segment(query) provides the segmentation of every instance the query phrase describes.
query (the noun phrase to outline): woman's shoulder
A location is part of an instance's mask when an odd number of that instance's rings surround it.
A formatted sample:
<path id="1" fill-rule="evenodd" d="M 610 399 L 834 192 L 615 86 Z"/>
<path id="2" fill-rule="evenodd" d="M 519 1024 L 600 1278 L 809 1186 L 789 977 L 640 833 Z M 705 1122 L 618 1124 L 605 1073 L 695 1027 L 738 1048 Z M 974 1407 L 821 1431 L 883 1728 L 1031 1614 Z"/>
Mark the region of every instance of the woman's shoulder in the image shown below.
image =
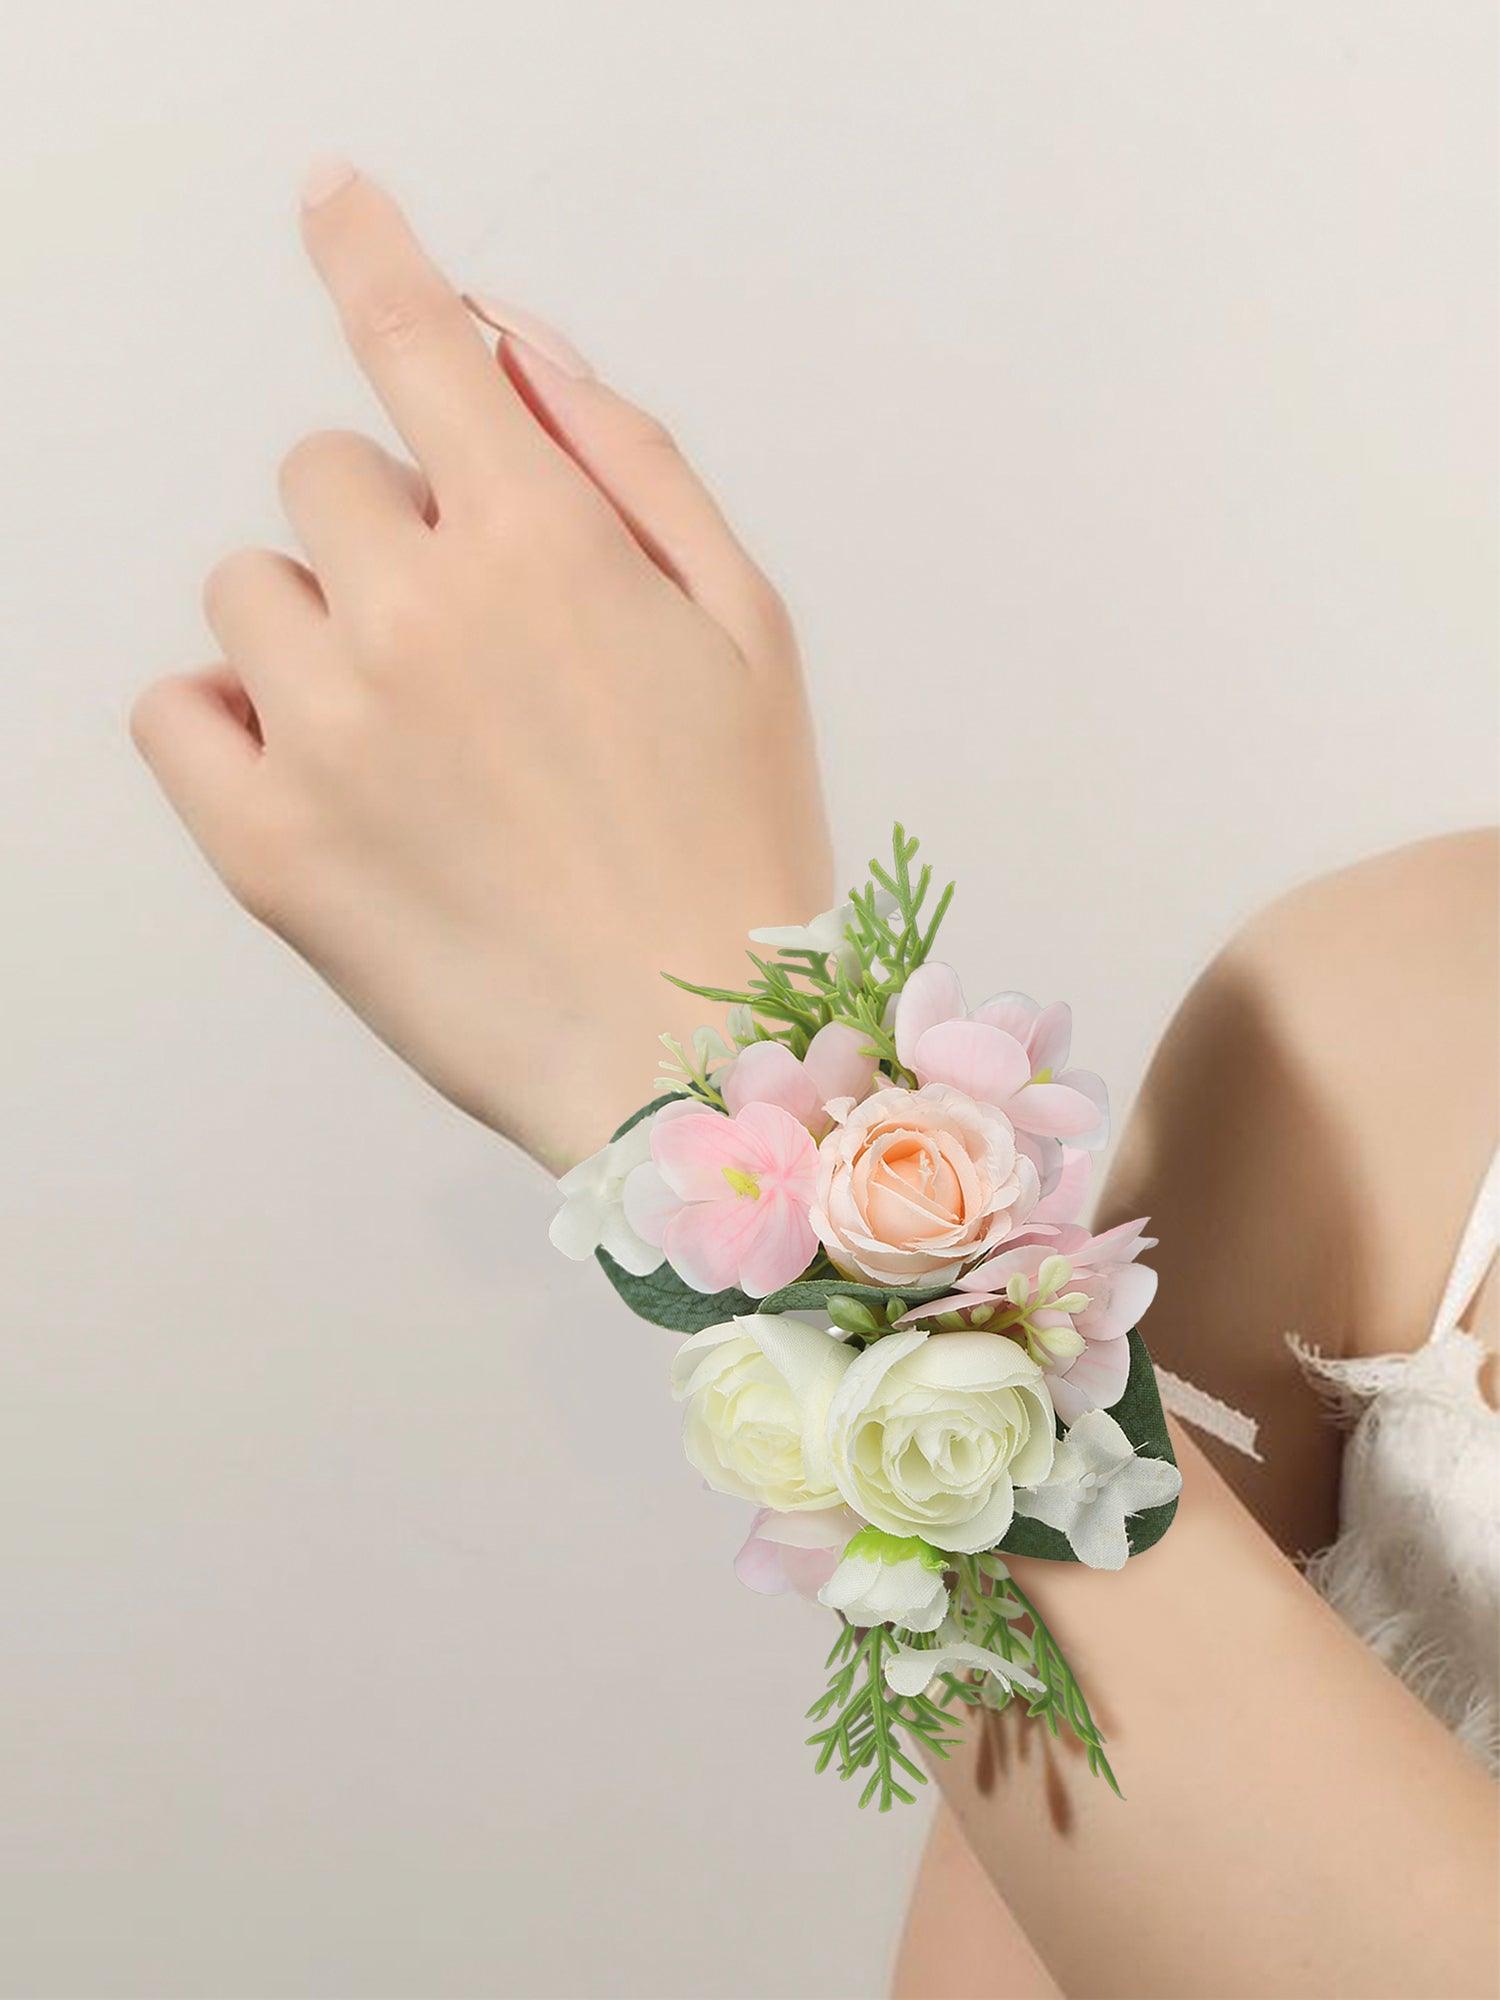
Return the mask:
<path id="1" fill-rule="evenodd" d="M 1347 1331 L 1350 1351 L 1375 1353 L 1415 1346 L 1428 1332 L 1465 1221 L 1496 1144 L 1496 1040 L 1500 1011 L 1500 829 L 1484 828 L 1445 835 L 1375 855 L 1296 889 L 1252 921 L 1226 955 L 1256 994 L 1290 1061 L 1307 1073 L 1359 1205 L 1355 1234 L 1367 1298 L 1358 1323 Z"/>
<path id="2" fill-rule="evenodd" d="M 1495 1142 L 1494 1031 L 1500 988 L 1496 925 L 1500 837 L 1491 829 L 1447 835 L 1375 856 L 1300 886 L 1250 919 L 1220 952 L 1183 1002 L 1148 1073 L 1100 1207 L 1102 1223 L 1151 1212 L 1163 1284 L 1146 1335 L 1164 1364 L 1260 1419 L 1264 1467 L 1220 1453 L 1218 1463 L 1285 1548 L 1316 1548 L 1336 1526 L 1339 1446 L 1284 1344 L 1293 1331 L 1334 1355 L 1414 1346 L 1426 1335 L 1461 1225 Z"/>
<path id="3" fill-rule="evenodd" d="M 1320 1008 L 1348 1009 L 1372 978 L 1393 998 L 1431 989 L 1435 977 L 1449 970 L 1463 975 L 1463 989 L 1449 997 L 1476 1014 L 1487 989 L 1493 999 L 1497 977 L 1497 907 L 1500 903 L 1500 828 L 1485 827 L 1446 834 L 1378 853 L 1298 886 L 1254 915 L 1225 947 L 1217 966 L 1252 982 L 1295 1030 L 1306 1008 L 1315 1026 Z"/>

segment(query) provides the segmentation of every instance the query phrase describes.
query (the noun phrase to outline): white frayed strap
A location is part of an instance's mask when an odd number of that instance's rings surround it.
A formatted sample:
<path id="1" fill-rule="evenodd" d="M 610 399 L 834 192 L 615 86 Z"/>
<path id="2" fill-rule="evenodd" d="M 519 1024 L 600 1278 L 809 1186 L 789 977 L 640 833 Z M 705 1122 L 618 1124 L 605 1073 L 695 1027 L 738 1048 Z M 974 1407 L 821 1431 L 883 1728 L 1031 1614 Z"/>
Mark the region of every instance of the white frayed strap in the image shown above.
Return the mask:
<path id="1" fill-rule="evenodd" d="M 1158 1365 L 1155 1371 L 1162 1403 L 1167 1410 L 1191 1426 L 1252 1460 L 1264 1462 L 1257 1447 L 1258 1421 L 1235 1409 L 1197 1386 Z"/>
<path id="2" fill-rule="evenodd" d="M 1500 1147 L 1492 1158 L 1463 1233 L 1430 1337 L 1434 1340 L 1447 1340 L 1458 1326 L 1474 1298 L 1500 1243 Z"/>

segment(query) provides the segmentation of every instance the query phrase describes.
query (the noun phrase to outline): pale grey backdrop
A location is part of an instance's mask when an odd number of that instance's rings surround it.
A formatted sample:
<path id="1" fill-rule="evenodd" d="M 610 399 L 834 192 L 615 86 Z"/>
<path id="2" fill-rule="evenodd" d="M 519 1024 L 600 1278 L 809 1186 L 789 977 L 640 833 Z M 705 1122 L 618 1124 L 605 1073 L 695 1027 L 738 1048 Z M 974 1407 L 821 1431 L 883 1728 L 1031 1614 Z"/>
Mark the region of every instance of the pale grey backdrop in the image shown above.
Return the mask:
<path id="1" fill-rule="evenodd" d="M 122 716 L 139 680 L 206 656 L 197 580 L 224 547 L 274 535 L 273 467 L 301 430 L 369 417 L 298 253 L 291 195 L 309 154 L 344 149 L 398 188 L 455 273 L 554 315 L 608 376 L 670 417 L 796 606 L 811 664 L 843 860 L 852 867 L 899 807 L 965 882 L 952 937 L 976 987 L 1014 983 L 1076 1001 L 1083 1052 L 1126 1101 L 1183 983 L 1245 912 L 1299 876 L 1493 812 L 1495 236 L 1492 9 L 1486 4 L 691 4 L 12 3 L 0 34 L 4 239 L 4 1324 L 0 1402 L 0 1988 L 17 1994 L 839 1996 L 879 1991 L 925 1816 L 864 1818 L 799 1746 L 827 1635 L 816 1615 L 749 1597 L 729 1574 L 742 1510 L 702 1496 L 679 1458 L 659 1336 L 546 1251 L 543 1180 L 401 1072 L 278 945 L 235 915 L 127 749 Z"/>

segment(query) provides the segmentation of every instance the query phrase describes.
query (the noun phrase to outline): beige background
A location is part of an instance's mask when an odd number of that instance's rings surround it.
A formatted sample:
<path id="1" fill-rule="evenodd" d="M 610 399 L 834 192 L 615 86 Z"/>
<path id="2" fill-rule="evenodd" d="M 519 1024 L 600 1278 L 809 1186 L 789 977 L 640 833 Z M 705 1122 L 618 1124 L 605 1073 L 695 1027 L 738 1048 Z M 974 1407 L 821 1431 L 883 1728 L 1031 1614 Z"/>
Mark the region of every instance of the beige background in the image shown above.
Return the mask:
<path id="1" fill-rule="evenodd" d="M 848 868 L 902 810 L 964 883 L 951 941 L 976 989 L 1015 983 L 1077 1003 L 1081 1058 L 1109 1074 L 1122 1107 L 1184 982 L 1246 912 L 1299 876 L 1493 812 L 1495 236 L 1492 9 L 1486 4 L 688 4 L 17 4 L 0 29 L 4 242 L 5 1161 L 0 1429 L 0 1988 L 17 1994 L 834 1996 L 878 1992 L 925 1817 L 862 1818 L 799 1744 L 827 1636 L 818 1616 L 743 1593 L 728 1570 L 743 1510 L 701 1494 L 679 1457 L 663 1377 L 668 1343 L 546 1250 L 543 1180 L 401 1072 L 278 945 L 234 914 L 128 752 L 123 711 L 143 676 L 204 657 L 197 579 L 225 546 L 275 535 L 273 466 L 301 430 L 370 417 L 299 258 L 290 195 L 307 155 L 346 149 L 399 189 L 455 273 L 556 316 L 610 377 L 669 416 L 791 596 L 806 638 Z"/>

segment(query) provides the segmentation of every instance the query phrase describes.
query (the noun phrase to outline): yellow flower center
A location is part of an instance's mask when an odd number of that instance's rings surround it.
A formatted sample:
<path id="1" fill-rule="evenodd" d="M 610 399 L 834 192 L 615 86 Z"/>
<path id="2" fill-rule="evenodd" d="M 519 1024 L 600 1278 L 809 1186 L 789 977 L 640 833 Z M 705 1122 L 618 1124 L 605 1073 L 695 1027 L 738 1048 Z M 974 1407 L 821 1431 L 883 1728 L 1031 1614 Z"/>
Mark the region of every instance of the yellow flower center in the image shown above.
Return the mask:
<path id="1" fill-rule="evenodd" d="M 737 1196 L 754 1200 L 761 1196 L 758 1181 L 754 1175 L 733 1167 L 723 1167 L 721 1171 L 732 1189 Z"/>

